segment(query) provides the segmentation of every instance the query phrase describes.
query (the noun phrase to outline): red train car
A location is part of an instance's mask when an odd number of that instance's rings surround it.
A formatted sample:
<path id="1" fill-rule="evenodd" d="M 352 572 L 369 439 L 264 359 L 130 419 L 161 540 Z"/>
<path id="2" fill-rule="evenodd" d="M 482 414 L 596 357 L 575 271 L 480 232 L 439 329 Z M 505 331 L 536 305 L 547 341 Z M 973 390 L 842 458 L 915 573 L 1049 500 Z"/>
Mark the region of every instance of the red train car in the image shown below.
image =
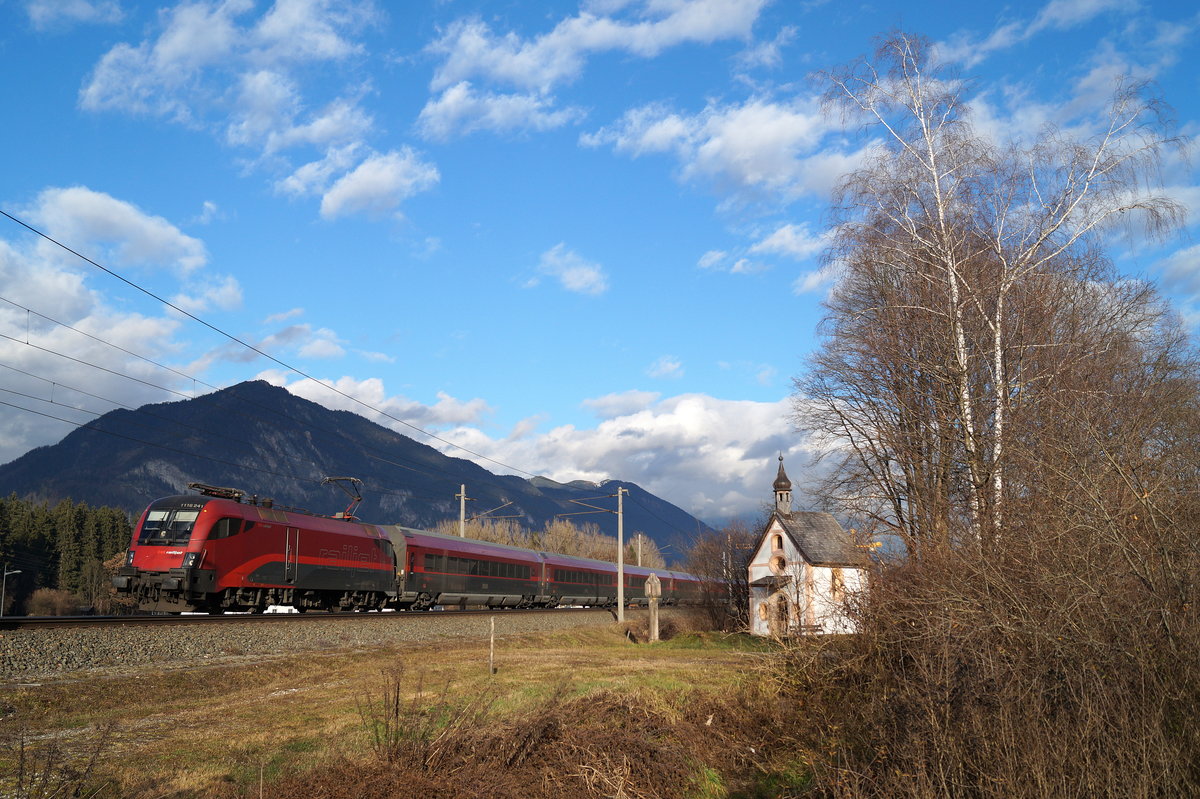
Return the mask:
<path id="1" fill-rule="evenodd" d="M 617 604 L 617 568 L 615 563 L 543 552 L 402 527 L 364 524 L 348 516 L 322 517 L 260 501 L 237 490 L 194 484 L 201 496 L 171 496 L 152 503 L 139 520 L 124 565 L 112 581 L 117 590 L 135 596 L 142 610 L 176 612 L 262 611 L 271 605 L 289 605 L 299 610 L 336 610 L 423 609 L 454 606 L 522 607 L 568 605 L 611 607 Z M 702 600 L 699 580 L 689 574 L 627 565 L 624 570 L 626 604 L 646 605 L 645 581 L 652 572 L 660 577 L 663 604 L 696 604 Z"/>
<path id="2" fill-rule="evenodd" d="M 548 604 L 550 599 L 543 591 L 543 565 L 539 553 L 522 548 L 395 526 L 379 527 L 391 540 L 400 567 L 397 606 L 402 608 L 427 609 L 437 606 L 485 605 L 491 607 L 526 607 Z"/>
<path id="3" fill-rule="evenodd" d="M 275 508 L 270 501 L 246 501 L 242 491 L 195 484 L 202 496 L 173 496 L 157 500 L 144 512 L 135 529 L 126 560 L 112 582 L 117 590 L 137 597 L 141 609 L 172 612 L 261 611 L 271 605 L 291 605 L 298 610 L 363 610 L 380 608 L 396 599 L 396 574 L 392 543 L 377 527 L 349 519 L 321 517 L 294 510 Z"/>

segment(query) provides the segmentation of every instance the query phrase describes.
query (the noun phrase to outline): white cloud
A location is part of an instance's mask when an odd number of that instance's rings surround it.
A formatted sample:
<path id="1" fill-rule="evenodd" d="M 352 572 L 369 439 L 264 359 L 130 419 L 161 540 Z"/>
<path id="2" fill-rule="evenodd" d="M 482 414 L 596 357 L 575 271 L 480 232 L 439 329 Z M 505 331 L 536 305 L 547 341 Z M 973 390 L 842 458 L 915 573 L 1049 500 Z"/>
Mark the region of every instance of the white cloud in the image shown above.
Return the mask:
<path id="1" fill-rule="evenodd" d="M 553 110 L 554 98 L 535 94 L 482 92 L 477 90 L 466 80 L 446 88 L 436 99 L 429 100 L 420 113 L 416 127 L 426 139 L 442 140 L 483 130 L 501 133 L 525 131 L 543 131 L 560 127 L 582 116 L 582 111 L 575 109 Z"/>
<path id="2" fill-rule="evenodd" d="M 607 145 L 636 157 L 652 153 L 672 154 L 680 161 L 682 179 L 708 182 L 729 193 L 768 193 L 790 199 L 806 194 L 826 195 L 839 176 L 858 163 L 861 154 L 824 147 L 826 137 L 835 130 L 833 121 L 821 112 L 817 101 L 798 99 L 785 103 L 762 98 L 753 98 L 741 104 L 709 104 L 702 112 L 689 116 L 681 115 L 658 103 L 630 110 L 616 123 L 579 138 L 584 146 Z"/>
<path id="3" fill-rule="evenodd" d="M 277 313 L 269 316 L 264 320 L 264 324 L 276 324 L 283 321 L 303 315 L 305 309 L 297 307 L 284 312 Z"/>
<path id="4" fill-rule="evenodd" d="M 495 35 L 488 24 L 477 18 L 456 21 L 427 50 L 443 58 L 432 80 L 431 89 L 438 90 L 481 76 L 492 82 L 546 93 L 555 85 L 577 78 L 591 54 L 617 50 L 650 59 L 664 50 L 687 42 L 708 43 L 724 39 L 747 37 L 766 0 L 649 0 L 638 3 L 609 4 L 603 8 L 595 7 L 559 22 L 551 32 L 527 40 L 513 33 Z M 625 20 L 610 15 L 630 9 L 630 5 L 637 10 Z"/>
<path id="5" fill-rule="evenodd" d="M 185 234 L 162 217 L 147 214 L 132 204 L 81 186 L 65 188 L 52 188 L 42 191 L 28 214 L 50 236 L 76 250 L 105 260 L 109 266 L 169 267 L 186 274 L 205 265 L 208 257 L 203 242 Z M 40 244 L 48 254 L 61 252 L 50 244 Z"/>
<path id="6" fill-rule="evenodd" d="M 594 295 L 603 294 L 608 288 L 607 276 L 600 265 L 587 261 L 563 243 L 559 243 L 541 255 L 537 270 L 540 275 L 556 278 L 565 290 L 575 293 Z M 530 286 L 537 285 L 539 279 L 535 278 L 526 284 Z"/>
<path id="7" fill-rule="evenodd" d="M 613 393 L 596 398 L 586 399 L 581 404 L 602 419 L 610 419 L 630 414 L 648 408 L 661 397 L 661 393 L 635 390 L 630 390 L 625 392 Z"/>
<path id="8" fill-rule="evenodd" d="M 1 399 L 30 410 L 0 407 L 0 462 L 6 462 L 37 446 L 55 442 L 76 427 L 37 413 L 88 423 L 96 416 L 81 409 L 104 413 L 120 405 L 135 406 L 171 398 L 170 390 L 191 392 L 195 386 L 175 373 L 129 354 L 171 365 L 190 342 L 179 335 L 184 323 L 178 315 L 159 310 L 157 316 L 112 306 L 88 284 L 97 270 L 38 239 L 25 238 L 12 241 L 0 240 L 0 298 L 0 331 L 11 338 L 0 338 Z M 193 279 L 205 259 L 203 243 L 186 236 L 164 218 L 147 214 L 128 203 L 84 187 L 44 190 L 27 214 L 31 221 L 75 249 L 91 254 L 106 265 L 169 267 L 158 282 Z M 226 301 L 239 294 L 233 280 L 205 279 L 212 301 Z"/>
<path id="9" fill-rule="evenodd" d="M 335 332 L 327 328 L 321 328 L 312 332 L 312 337 L 299 348 L 298 353 L 301 357 L 322 359 L 339 358 L 345 355 L 345 350 L 342 345 L 344 343 Z"/>
<path id="10" fill-rule="evenodd" d="M 494 438 L 477 427 L 465 425 L 442 434 L 445 438 L 479 453 L 562 482 L 580 479 L 598 482 L 608 479 L 630 480 L 707 521 L 718 522 L 733 516 L 753 516 L 772 497 L 771 486 L 777 467 L 776 455 L 782 451 L 788 459 L 789 475 L 799 484 L 803 479 L 802 465 L 808 456 L 805 443 L 789 426 L 790 402 L 785 399 L 773 403 L 723 400 L 700 394 L 686 394 L 637 405 L 618 415 L 608 415 L 592 430 L 565 424 L 538 434 L 525 427 L 520 437 Z M 463 457 L 463 452 L 442 447 L 449 454 Z M 608 398 L 593 401 L 603 408 Z"/>
<path id="11" fill-rule="evenodd" d="M 335 410 L 348 410 L 406 435 L 413 436 L 414 430 L 394 420 L 400 419 L 409 424 L 434 432 L 458 425 L 482 423 L 493 409 L 480 397 L 464 401 L 440 391 L 436 393 L 437 401 L 429 405 L 398 395 L 389 395 L 382 380 L 375 378 L 359 379 L 347 376 L 334 380 L 323 379 L 317 382 L 305 378 L 288 383 L 288 377 L 277 370 L 268 370 L 257 375 L 257 379 L 262 379 L 284 388 L 296 395 Z M 444 446 L 436 442 L 425 441 L 438 446 Z M 418 440 L 422 438 L 418 433 L 414 435 Z M 338 392 L 330 391 L 332 385 Z M 451 452 L 456 457 L 462 453 Z"/>
<path id="12" fill-rule="evenodd" d="M 321 69 L 320 80 L 313 79 L 312 66 L 341 64 L 366 51 L 354 36 L 379 18 L 371 0 L 277 0 L 260 13 L 252 0 L 191 0 L 160 12 L 157 31 L 139 43 L 117 43 L 99 60 L 79 94 L 79 105 L 86 110 L 155 115 L 218 133 L 228 145 L 257 151 L 249 165 L 291 175 L 276 179 L 276 188 L 294 195 L 315 195 L 334 182 L 336 194 L 321 206 L 326 219 L 359 210 L 373 214 L 393 209 L 397 201 L 428 185 L 429 166 L 423 179 L 402 168 L 407 150 L 372 156 L 366 140 L 375 132 L 375 119 L 361 104 L 370 87 L 351 71 L 342 90 L 319 101 L 310 95 L 336 81 L 336 69 Z M 309 159 L 314 148 L 324 156 L 295 169 L 287 153 L 299 150 Z M 391 180 L 393 185 L 374 188 L 366 184 Z M 307 88 L 296 76 L 308 78 Z"/>
<path id="13" fill-rule="evenodd" d="M 206 225 L 217 219 L 222 217 L 221 211 L 216 203 L 211 201 L 203 201 L 201 213 L 191 220 L 192 224 L 202 225 Z"/>
<path id="14" fill-rule="evenodd" d="M 1164 281 L 1172 288 L 1180 292 L 1191 296 L 1193 300 L 1200 296 L 1200 243 L 1177 251 L 1166 258 L 1158 265 L 1158 270 L 1162 273 Z"/>
<path id="15" fill-rule="evenodd" d="M 957 32 L 946 41 L 936 44 L 939 57 L 948 62 L 962 63 L 969 68 L 977 65 L 993 53 L 1005 50 L 1048 30 L 1067 30 L 1083 24 L 1103 14 L 1132 14 L 1140 7 L 1138 0 L 1050 0 L 1032 20 L 1006 20 L 980 40 L 967 32 Z"/>
<path id="16" fill-rule="evenodd" d="M 185 311 L 196 314 L 215 308 L 222 310 L 232 310 L 241 307 L 243 297 L 240 285 L 234 277 L 228 276 L 221 278 L 210 274 L 206 276 L 203 282 L 172 298 L 172 303 Z"/>
<path id="17" fill-rule="evenodd" d="M 669 355 L 665 355 L 660 357 L 646 369 L 646 374 L 652 378 L 673 379 L 678 379 L 682 377 L 684 373 L 682 362 L 678 358 Z"/>
<path id="18" fill-rule="evenodd" d="M 442 139 L 475 130 L 543 130 L 558 127 L 583 115 L 578 109 L 554 110 L 553 88 L 580 77 L 591 55 L 616 51 L 650 59 L 670 48 L 689 43 L 707 44 L 726 39 L 748 39 L 760 12 L 769 0 L 643 0 L 636 2 L 591 3 L 577 15 L 561 20 L 550 32 L 527 39 L 513 32 L 498 34 L 478 17 L 457 20 L 425 49 L 440 60 L 430 84 L 431 91 L 442 93 L 424 107 L 420 127 L 426 137 Z M 473 90 L 472 82 L 518 90 L 514 93 Z M 522 125 L 519 113 L 527 114 Z"/>
<path id="19" fill-rule="evenodd" d="M 833 285 L 840 274 L 840 267 L 834 264 L 827 264 L 818 269 L 806 271 L 792 283 L 793 292 L 798 295 L 820 291 Z"/>
<path id="20" fill-rule="evenodd" d="M 340 0 L 277 0 L 254 28 L 252 36 L 255 46 L 267 51 L 257 56 L 261 58 L 312 61 L 337 60 L 363 51 L 362 45 L 348 39 L 347 35 L 377 21 L 378 15 L 372 3 L 357 3 Z"/>
<path id="21" fill-rule="evenodd" d="M 729 254 L 725 251 L 711 250 L 705 252 L 697 262 L 698 267 L 702 269 L 713 269 L 719 267 Z"/>
<path id="22" fill-rule="evenodd" d="M 410 148 L 405 147 L 400 150 L 372 156 L 360 163 L 356 168 L 339 178 L 321 199 L 321 216 L 329 220 L 351 213 L 363 212 L 373 216 L 380 216 L 396 210 L 403 200 L 436 184 L 441 177 L 435 166 L 423 160 Z"/>
<path id="23" fill-rule="evenodd" d="M 786 224 L 750 247 L 750 252 L 784 255 L 797 260 L 807 260 L 820 252 L 826 246 L 826 237 L 822 235 L 812 235 L 806 222 L 801 224 Z"/>
<path id="24" fill-rule="evenodd" d="M 276 190 L 285 194 L 300 196 L 323 193 L 335 176 L 346 173 L 352 166 L 359 162 L 363 148 L 357 143 L 352 143 L 345 146 L 328 148 L 321 159 L 307 163 L 299 167 L 290 175 L 275 183 Z"/>
<path id="25" fill-rule="evenodd" d="M 112 24 L 120 21 L 123 17 L 123 12 L 119 3 L 114 0 L 27 0 L 25 7 L 31 23 L 38 31 L 80 24 Z"/>
<path id="26" fill-rule="evenodd" d="M 1139 0 L 1051 0 L 1038 14 L 1030 24 L 1025 33 L 1026 38 L 1046 29 L 1065 30 L 1078 26 L 1102 14 L 1114 12 L 1124 14 L 1134 13 L 1139 7 Z"/>
<path id="27" fill-rule="evenodd" d="M 761 68 L 778 68 L 782 63 L 782 49 L 793 42 L 799 33 L 799 29 L 794 26 L 784 26 L 777 34 L 773 40 L 759 43 L 742 52 L 737 59 L 738 64 L 746 69 Z"/>

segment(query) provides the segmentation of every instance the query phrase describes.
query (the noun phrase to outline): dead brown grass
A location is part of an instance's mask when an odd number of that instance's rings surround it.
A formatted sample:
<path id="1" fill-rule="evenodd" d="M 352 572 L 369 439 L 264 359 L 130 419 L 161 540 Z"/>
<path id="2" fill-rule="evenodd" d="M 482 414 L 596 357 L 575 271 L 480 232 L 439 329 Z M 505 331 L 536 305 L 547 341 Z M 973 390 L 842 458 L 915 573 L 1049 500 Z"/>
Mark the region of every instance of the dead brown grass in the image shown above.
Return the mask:
<path id="1" fill-rule="evenodd" d="M 750 668 L 760 656 L 717 638 L 686 646 L 633 644 L 616 625 L 610 628 L 508 638 L 497 643 L 497 674 L 488 676 L 486 642 L 458 642 L 363 650 L 343 650 L 258 660 L 242 657 L 214 666 L 0 688 L 0 698 L 31 740 L 84 741 L 98 725 L 116 725 L 94 770 L 96 784 L 113 780 L 118 795 L 135 797 L 258 796 L 261 784 L 265 796 L 479 796 L 484 783 L 490 796 L 683 796 L 700 768 L 728 769 L 732 776 L 761 760 L 765 741 L 745 724 Z M 390 689 L 403 733 L 379 743 L 363 709 L 382 703 Z M 11 763 L 0 753 L 0 793 L 7 789 Z"/>

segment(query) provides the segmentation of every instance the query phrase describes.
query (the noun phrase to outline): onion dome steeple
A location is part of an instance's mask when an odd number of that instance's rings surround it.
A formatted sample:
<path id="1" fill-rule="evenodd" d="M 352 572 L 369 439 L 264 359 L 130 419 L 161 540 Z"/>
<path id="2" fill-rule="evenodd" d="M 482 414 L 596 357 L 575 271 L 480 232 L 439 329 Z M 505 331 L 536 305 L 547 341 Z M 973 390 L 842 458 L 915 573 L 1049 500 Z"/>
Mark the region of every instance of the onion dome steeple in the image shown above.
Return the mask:
<path id="1" fill-rule="evenodd" d="M 792 484 L 785 472 L 783 462 L 783 457 L 780 453 L 779 462 L 778 473 L 773 485 L 776 503 L 776 511 L 782 515 L 790 515 L 791 511 L 791 494 Z"/>

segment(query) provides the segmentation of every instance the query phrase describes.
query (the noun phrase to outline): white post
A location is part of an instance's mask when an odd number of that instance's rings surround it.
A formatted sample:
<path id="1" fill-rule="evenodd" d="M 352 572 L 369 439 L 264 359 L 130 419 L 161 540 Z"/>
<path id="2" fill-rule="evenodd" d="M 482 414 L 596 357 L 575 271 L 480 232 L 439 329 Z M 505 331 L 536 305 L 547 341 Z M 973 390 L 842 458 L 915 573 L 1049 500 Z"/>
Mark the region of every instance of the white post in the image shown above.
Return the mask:
<path id="1" fill-rule="evenodd" d="M 7 577 L 11 574 L 18 574 L 22 573 L 20 569 L 9 571 L 6 564 L 1 571 L 3 572 L 3 576 L 0 580 L 0 617 L 4 617 L 4 606 L 6 595 L 6 583 Z"/>
<path id="2" fill-rule="evenodd" d="M 623 531 L 623 495 L 627 489 L 619 486 L 617 495 L 618 501 L 618 544 L 617 548 L 618 584 L 617 602 L 618 606 L 618 622 L 622 624 L 625 620 L 625 605 L 623 551 L 624 544 Z"/>
<path id="3" fill-rule="evenodd" d="M 460 532 L 460 537 L 465 537 L 465 509 L 466 493 L 465 484 L 460 484 L 460 492 L 457 496 L 460 500 L 460 522 L 459 526 Z"/>
<path id="4" fill-rule="evenodd" d="M 642 566 L 642 542 L 643 534 L 639 532 L 637 540 L 637 564 L 639 567 Z"/>
<path id="5" fill-rule="evenodd" d="M 490 619 L 490 632 L 489 655 L 489 675 L 494 675 L 496 671 L 494 665 L 494 652 L 495 630 L 495 618 L 493 615 Z"/>

